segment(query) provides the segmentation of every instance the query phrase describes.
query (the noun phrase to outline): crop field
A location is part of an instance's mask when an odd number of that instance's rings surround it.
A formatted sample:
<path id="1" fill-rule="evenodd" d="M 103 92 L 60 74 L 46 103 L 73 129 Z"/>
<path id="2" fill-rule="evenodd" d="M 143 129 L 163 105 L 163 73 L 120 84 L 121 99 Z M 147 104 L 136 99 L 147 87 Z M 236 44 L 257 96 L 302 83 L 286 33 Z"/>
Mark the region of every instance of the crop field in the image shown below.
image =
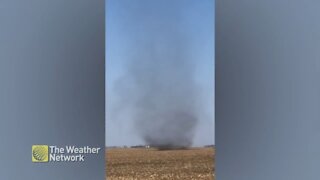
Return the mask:
<path id="1" fill-rule="evenodd" d="M 214 148 L 195 148 L 184 150 L 163 150 L 139 148 L 115 148 L 106 150 L 106 178 L 109 180 L 161 180 L 159 179 L 168 180 L 214 180 L 214 155 L 215 153 Z"/>

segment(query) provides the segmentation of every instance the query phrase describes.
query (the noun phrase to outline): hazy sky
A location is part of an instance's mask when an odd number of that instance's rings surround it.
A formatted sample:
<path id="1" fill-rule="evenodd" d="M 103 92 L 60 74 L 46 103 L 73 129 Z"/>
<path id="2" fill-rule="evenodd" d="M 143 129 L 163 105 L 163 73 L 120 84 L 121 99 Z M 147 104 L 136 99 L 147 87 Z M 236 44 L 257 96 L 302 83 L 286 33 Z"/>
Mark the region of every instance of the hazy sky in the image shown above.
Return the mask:
<path id="1" fill-rule="evenodd" d="M 199 84 L 202 100 L 201 111 L 199 122 L 196 128 L 196 134 L 194 140 L 194 145 L 202 145 L 214 143 L 214 0 L 107 0 L 106 7 L 106 146 L 130 145 L 143 144 L 142 140 L 135 132 L 132 125 L 132 119 L 127 111 L 122 110 L 117 107 L 117 95 L 115 91 L 115 83 L 126 73 L 125 64 L 136 51 L 138 42 L 155 37 L 161 30 L 153 27 L 169 26 L 177 22 L 176 14 L 179 14 L 179 29 L 183 29 L 185 37 L 187 37 L 192 55 L 197 60 L 195 69 L 196 83 Z"/>

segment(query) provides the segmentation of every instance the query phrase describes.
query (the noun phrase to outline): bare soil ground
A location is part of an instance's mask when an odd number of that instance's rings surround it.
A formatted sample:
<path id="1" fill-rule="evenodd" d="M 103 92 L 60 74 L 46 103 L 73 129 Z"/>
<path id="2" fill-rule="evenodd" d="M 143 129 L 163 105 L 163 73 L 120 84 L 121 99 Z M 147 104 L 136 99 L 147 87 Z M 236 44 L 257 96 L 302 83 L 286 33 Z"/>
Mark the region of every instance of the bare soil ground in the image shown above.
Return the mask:
<path id="1" fill-rule="evenodd" d="M 160 151 L 155 149 L 133 148 L 118 148 L 114 149 L 106 149 L 106 179 L 111 180 L 183 180 L 215 180 L 214 173 L 215 168 L 214 163 L 214 156 L 215 152 L 214 148 L 195 148 L 184 150 L 164 150 Z"/>

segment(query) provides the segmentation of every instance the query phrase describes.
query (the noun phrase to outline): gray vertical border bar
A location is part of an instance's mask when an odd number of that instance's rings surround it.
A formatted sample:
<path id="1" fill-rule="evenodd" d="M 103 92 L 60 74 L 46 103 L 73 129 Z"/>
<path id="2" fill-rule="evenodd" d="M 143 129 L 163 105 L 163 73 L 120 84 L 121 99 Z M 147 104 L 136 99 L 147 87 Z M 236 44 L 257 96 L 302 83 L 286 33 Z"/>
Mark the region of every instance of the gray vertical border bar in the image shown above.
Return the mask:
<path id="1" fill-rule="evenodd" d="M 31 0 L 27 1 L 21 0 L 0 0 L 0 7 L 0 179 L 13 180 L 21 179 L 32 180 L 55 180 L 59 179 L 72 180 L 105 179 L 105 160 L 104 156 L 105 138 L 105 65 L 105 0 Z M 69 145 L 102 147 L 101 154 L 87 156 L 86 161 L 81 163 L 74 162 L 52 163 L 31 163 L 31 148 L 32 144 L 44 144 L 62 146 Z"/>
<path id="2" fill-rule="evenodd" d="M 216 8 L 216 114 L 217 180 L 268 180 L 272 179 L 291 180 L 319 180 L 320 144 L 320 86 L 319 82 L 320 72 L 320 25 L 319 21 L 320 15 L 320 1 L 313 1 L 309 0 L 303 1 L 294 0 L 290 1 L 278 0 L 259 1 L 241 0 L 217 0 Z"/>

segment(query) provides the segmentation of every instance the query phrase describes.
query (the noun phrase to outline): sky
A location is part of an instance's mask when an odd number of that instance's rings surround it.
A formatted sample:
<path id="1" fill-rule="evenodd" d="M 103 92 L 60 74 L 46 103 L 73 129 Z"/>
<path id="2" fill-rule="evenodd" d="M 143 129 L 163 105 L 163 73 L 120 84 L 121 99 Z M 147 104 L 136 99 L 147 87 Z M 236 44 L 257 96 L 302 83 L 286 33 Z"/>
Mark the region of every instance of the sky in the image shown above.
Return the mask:
<path id="1" fill-rule="evenodd" d="M 128 146 L 144 144 L 143 140 L 135 133 L 131 116 L 129 112 L 121 109 L 118 105 L 117 101 L 118 99 L 115 85 L 126 72 L 126 63 L 131 60 L 130 57 L 137 53 L 137 49 L 142 48 L 141 43 L 149 39 L 162 40 L 157 35 L 161 34 L 161 28 L 170 26 L 179 28 L 187 39 L 189 46 L 188 50 L 195 62 L 195 80 L 199 88 L 199 98 L 202 98 L 200 107 L 199 122 L 196 128 L 194 140 L 194 146 L 198 146 L 214 144 L 214 0 L 108 0 L 106 3 L 106 146 Z M 166 38 L 173 38 L 169 32 Z"/>

